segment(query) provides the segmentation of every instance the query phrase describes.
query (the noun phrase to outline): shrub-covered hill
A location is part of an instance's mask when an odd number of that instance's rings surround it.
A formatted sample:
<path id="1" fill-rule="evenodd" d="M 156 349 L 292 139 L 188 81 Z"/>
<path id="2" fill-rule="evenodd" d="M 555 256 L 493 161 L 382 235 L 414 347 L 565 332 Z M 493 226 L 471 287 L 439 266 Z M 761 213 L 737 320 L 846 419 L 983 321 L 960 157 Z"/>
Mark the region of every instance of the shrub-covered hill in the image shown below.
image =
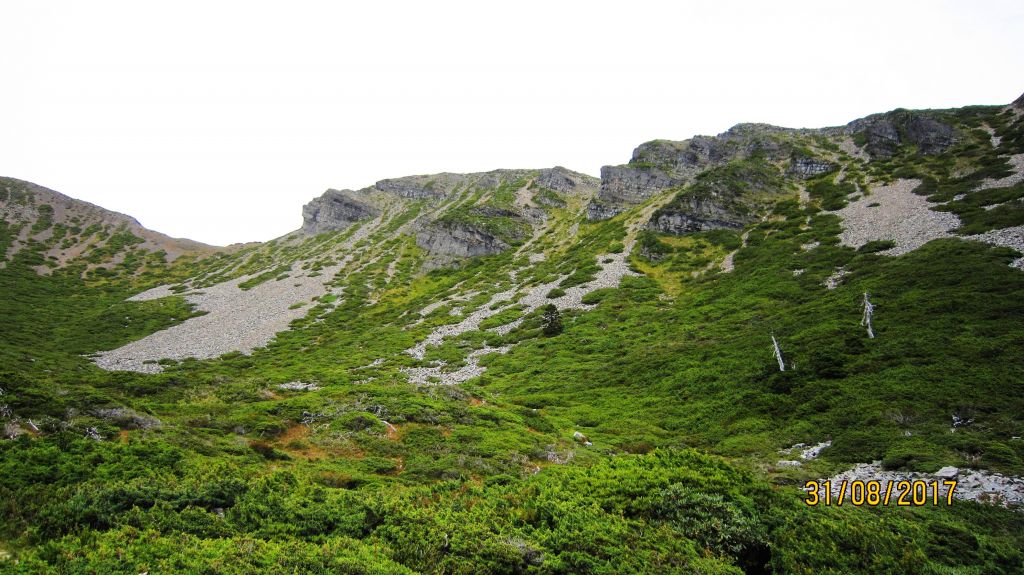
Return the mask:
<path id="1" fill-rule="evenodd" d="M 90 212 L 81 211 L 71 250 L 60 248 L 51 211 L 16 194 L 1 195 L 0 361 L 0 573 L 1015 573 L 1024 570 L 1024 514 L 999 502 L 1024 472 L 1024 277 L 1021 272 L 1024 127 L 1019 106 L 934 111 L 900 110 L 817 131 L 742 124 L 720 136 L 642 144 L 629 164 L 605 168 L 600 181 L 561 168 L 399 178 L 361 190 L 330 191 L 306 206 L 301 231 L 264 244 L 171 257 L 113 228 L 88 237 Z M 928 474 L 948 466 L 1000 475 L 1004 490 L 938 507 L 805 506 L 801 485 L 874 460 L 887 472 Z M 788 449 L 797 443 L 827 445 L 815 459 Z M 873 305 L 870 336 L 865 323 L 865 296 Z"/>

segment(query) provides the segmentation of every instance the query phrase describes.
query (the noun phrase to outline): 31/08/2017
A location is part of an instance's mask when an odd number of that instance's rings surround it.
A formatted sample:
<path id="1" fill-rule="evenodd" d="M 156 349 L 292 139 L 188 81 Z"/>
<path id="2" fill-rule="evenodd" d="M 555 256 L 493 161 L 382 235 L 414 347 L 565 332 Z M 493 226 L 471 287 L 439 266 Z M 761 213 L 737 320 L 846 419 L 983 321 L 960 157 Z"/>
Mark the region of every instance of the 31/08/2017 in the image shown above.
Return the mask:
<path id="1" fill-rule="evenodd" d="M 804 501 L 808 506 L 829 505 L 840 506 L 847 502 L 855 506 L 886 506 L 893 504 L 897 506 L 952 505 L 954 490 L 957 484 L 956 480 L 934 481 L 881 481 L 843 480 L 838 486 L 829 481 L 807 481 L 804 486 L 807 495 Z M 940 488 L 946 489 L 945 493 L 940 493 Z"/>

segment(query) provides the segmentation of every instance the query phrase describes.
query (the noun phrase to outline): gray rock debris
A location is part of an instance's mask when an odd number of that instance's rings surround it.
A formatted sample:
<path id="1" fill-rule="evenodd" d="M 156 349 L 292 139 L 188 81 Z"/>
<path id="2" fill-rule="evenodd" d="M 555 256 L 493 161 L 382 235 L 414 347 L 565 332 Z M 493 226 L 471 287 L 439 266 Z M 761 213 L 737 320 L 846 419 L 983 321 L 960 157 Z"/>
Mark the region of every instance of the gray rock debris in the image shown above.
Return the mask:
<path id="1" fill-rule="evenodd" d="M 846 269 L 842 267 L 838 268 L 825 280 L 824 285 L 828 290 L 836 289 L 842 282 L 842 278 L 848 273 Z"/>
<path id="2" fill-rule="evenodd" d="M 951 213 L 930 210 L 933 205 L 925 198 L 912 192 L 921 182 L 909 179 L 896 181 L 893 185 L 874 187 L 867 196 L 852 202 L 843 208 L 833 212 L 842 218 L 843 230 L 839 238 L 843 245 L 858 248 L 872 241 L 886 240 L 895 242 L 895 247 L 878 253 L 893 256 L 908 253 L 932 240 L 952 236 L 952 230 L 960 226 L 959 218 Z M 872 204 L 881 206 L 867 207 Z"/>
<path id="3" fill-rule="evenodd" d="M 805 460 L 812 460 L 817 458 L 823 450 L 831 446 L 832 441 L 828 440 L 806 448 L 801 451 L 801 458 Z"/>
<path id="4" fill-rule="evenodd" d="M 354 255 L 350 252 L 340 263 L 322 269 L 322 277 L 311 277 L 300 270 L 302 262 L 293 264 L 288 281 L 269 280 L 244 291 L 238 286 L 250 276 L 241 277 L 205 288 L 200 292 L 183 293 L 185 299 L 206 313 L 113 350 L 97 353 L 92 361 L 105 370 L 157 373 L 163 369 L 156 361 L 164 358 L 178 360 L 189 358 L 209 359 L 234 351 L 248 353 L 267 344 L 277 333 L 287 330 L 291 322 L 307 314 L 309 310 L 304 307 L 291 309 L 292 303 L 309 301 L 328 292 L 324 281 L 333 277 L 349 263 Z M 382 215 L 361 225 L 339 249 L 349 250 L 381 224 Z M 161 287 L 133 296 L 131 300 L 155 299 L 170 294 L 169 288 Z"/>
<path id="5" fill-rule="evenodd" d="M 1023 254 L 1024 254 L 1024 226 L 1013 227 L 989 231 L 982 234 L 971 236 L 965 238 L 969 239 L 1000 246 L 1011 248 Z M 1010 264 L 1013 267 L 1024 270 L 1024 257 L 1020 257 Z"/>
<path id="6" fill-rule="evenodd" d="M 786 455 L 791 454 L 795 451 L 800 451 L 800 460 L 811 460 L 815 459 L 820 455 L 821 451 L 830 446 L 832 442 L 829 440 L 812 446 L 808 446 L 803 443 L 798 443 L 788 448 L 779 450 L 779 453 Z M 776 467 L 798 467 L 802 465 L 801 461 L 797 460 L 781 460 L 776 463 Z"/>
<path id="7" fill-rule="evenodd" d="M 466 365 L 454 371 L 444 371 L 445 363 L 439 362 L 435 365 L 427 367 L 404 368 L 400 370 L 407 374 L 410 383 L 423 386 L 436 385 L 448 386 L 461 384 L 484 373 L 485 368 L 479 365 L 479 359 L 484 355 L 495 353 L 505 354 L 510 350 L 512 346 L 504 346 L 499 348 L 485 347 L 470 352 L 466 359 Z"/>
<path id="8" fill-rule="evenodd" d="M 114 408 L 105 408 L 97 409 L 92 412 L 95 416 L 101 419 L 107 420 L 124 429 L 136 429 L 147 430 L 161 427 L 162 423 L 159 419 L 153 416 L 145 414 L 141 414 L 132 409 L 123 407 L 118 407 Z"/>
<path id="9" fill-rule="evenodd" d="M 834 487 L 844 481 L 880 481 L 884 494 L 890 482 L 911 481 L 940 482 L 939 498 L 947 495 L 948 489 L 940 483 L 952 476 L 958 478 L 953 494 L 954 499 L 983 502 L 1005 506 L 1019 506 L 1024 504 L 1024 479 L 978 470 L 962 470 L 951 467 L 944 467 L 934 474 L 883 470 L 880 460 L 869 463 L 863 463 L 828 479 Z M 840 489 L 832 488 L 833 498 L 838 498 Z M 928 500 L 932 499 L 932 491 L 929 487 Z"/>
<path id="10" fill-rule="evenodd" d="M 316 383 L 309 383 L 298 381 L 291 381 L 293 382 L 288 382 L 277 385 L 279 389 L 291 391 L 315 391 L 321 389 Z"/>
<path id="11" fill-rule="evenodd" d="M 631 243 L 622 253 L 601 255 L 596 258 L 600 269 L 593 281 L 566 289 L 564 295 L 554 299 L 547 299 L 548 292 L 559 284 L 561 278 L 549 283 L 533 287 L 516 302 L 511 301 L 519 288 L 512 288 L 493 295 L 489 301 L 475 310 L 457 324 L 439 326 L 417 345 L 406 350 L 407 354 L 422 360 L 425 356 L 427 347 L 440 345 L 445 339 L 478 330 L 482 321 L 507 309 L 513 305 L 523 305 L 523 316 L 548 303 L 554 304 L 561 311 L 569 309 L 585 310 L 591 307 L 582 303 L 582 297 L 598 289 L 618 286 L 622 278 L 628 275 L 639 275 L 630 270 L 626 258 L 632 247 Z M 443 363 L 427 367 L 406 368 L 402 370 L 409 378 L 410 382 L 419 385 L 454 385 L 482 375 L 486 368 L 479 365 L 479 357 L 489 353 L 507 353 L 512 346 L 506 346 L 499 348 L 486 347 L 470 352 L 466 360 L 466 365 L 455 371 L 445 372 Z M 490 330 L 501 335 L 506 334 L 523 322 L 521 318 Z M 497 306 L 500 302 L 509 302 L 505 305 Z"/>
<path id="12" fill-rule="evenodd" d="M 985 180 L 982 184 L 978 186 L 977 190 L 981 190 L 993 188 L 1008 187 L 1018 184 L 1024 180 L 1024 154 L 1017 154 L 1009 157 L 1009 161 L 1015 172 L 1006 177 L 997 180 L 989 179 Z"/>

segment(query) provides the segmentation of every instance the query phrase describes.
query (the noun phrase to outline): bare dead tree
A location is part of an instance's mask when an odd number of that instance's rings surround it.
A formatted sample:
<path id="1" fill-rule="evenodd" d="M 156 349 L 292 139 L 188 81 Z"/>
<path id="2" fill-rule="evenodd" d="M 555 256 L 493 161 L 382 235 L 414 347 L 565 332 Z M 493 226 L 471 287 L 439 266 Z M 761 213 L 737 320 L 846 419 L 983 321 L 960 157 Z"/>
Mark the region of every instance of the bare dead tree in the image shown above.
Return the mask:
<path id="1" fill-rule="evenodd" d="M 775 337 L 773 332 L 771 336 L 773 344 L 774 355 L 778 362 L 780 372 L 785 370 L 785 366 L 781 350 L 776 338 Z"/>
<path id="2" fill-rule="evenodd" d="M 869 338 L 875 338 L 872 326 L 872 321 L 874 306 L 870 301 L 870 296 L 868 292 L 864 292 L 863 305 L 863 313 L 861 325 L 866 327 Z"/>

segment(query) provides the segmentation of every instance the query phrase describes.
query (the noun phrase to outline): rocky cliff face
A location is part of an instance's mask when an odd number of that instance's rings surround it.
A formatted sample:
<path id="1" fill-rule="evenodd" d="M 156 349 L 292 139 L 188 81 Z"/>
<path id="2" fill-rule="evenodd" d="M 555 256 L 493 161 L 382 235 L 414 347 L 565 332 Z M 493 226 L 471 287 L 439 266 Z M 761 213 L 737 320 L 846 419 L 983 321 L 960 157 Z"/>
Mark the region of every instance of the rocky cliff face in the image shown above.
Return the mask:
<path id="1" fill-rule="evenodd" d="M 893 156 L 902 145 L 909 144 L 916 145 L 920 154 L 934 155 L 942 152 L 959 141 L 959 135 L 955 129 L 928 112 L 897 110 L 892 112 L 869 116 L 847 124 L 847 132 L 853 136 L 856 141 L 863 141 L 867 152 L 874 159 L 885 159 Z"/>
<path id="2" fill-rule="evenodd" d="M 671 176 L 661 169 L 653 166 L 626 166 L 604 166 L 601 170 L 601 188 L 599 194 L 588 206 L 587 213 L 588 220 L 595 221 L 611 218 L 632 206 L 639 204 L 661 191 L 679 184 L 683 180 Z"/>
<path id="3" fill-rule="evenodd" d="M 511 246 L 494 234 L 472 225 L 459 222 L 439 222 L 427 226 L 416 234 L 416 242 L 419 247 L 426 250 L 435 255 L 453 258 L 461 258 L 500 253 Z"/>
<path id="4" fill-rule="evenodd" d="M 741 213 L 712 198 L 686 197 L 675 203 L 671 208 L 658 211 L 652 218 L 648 227 L 659 232 L 677 235 L 723 228 L 738 229 L 754 220 L 752 215 L 748 213 Z"/>
<path id="5" fill-rule="evenodd" d="M 740 124 L 715 137 L 699 136 L 681 142 L 657 140 L 643 144 L 635 150 L 628 165 L 602 167 L 601 190 L 588 208 L 588 218 L 593 221 L 609 218 L 649 199 L 661 191 L 691 182 L 695 176 L 710 168 L 736 160 L 756 156 L 778 161 L 787 159 L 790 151 L 784 136 L 805 132 L 760 124 Z"/>
<path id="6" fill-rule="evenodd" d="M 357 193 L 349 190 L 342 191 L 329 189 L 324 194 L 305 205 L 302 210 L 304 223 L 301 229 L 302 233 L 311 235 L 329 231 L 346 229 L 355 222 L 375 217 L 380 213 L 378 209 L 368 203 L 364 200 L 360 200 Z"/>
<path id="7" fill-rule="evenodd" d="M 778 163 L 759 157 L 720 166 L 708 170 L 695 177 L 694 182 L 682 190 L 668 203 L 656 211 L 648 225 L 648 229 L 675 235 L 726 228 L 737 229 L 755 221 L 760 211 L 783 194 L 790 193 L 781 168 Z"/>
<path id="8" fill-rule="evenodd" d="M 535 181 L 537 186 L 563 194 L 570 195 L 577 195 L 584 194 L 600 186 L 601 180 L 587 175 L 574 172 L 563 167 L 558 166 L 550 169 L 541 170 Z"/>

